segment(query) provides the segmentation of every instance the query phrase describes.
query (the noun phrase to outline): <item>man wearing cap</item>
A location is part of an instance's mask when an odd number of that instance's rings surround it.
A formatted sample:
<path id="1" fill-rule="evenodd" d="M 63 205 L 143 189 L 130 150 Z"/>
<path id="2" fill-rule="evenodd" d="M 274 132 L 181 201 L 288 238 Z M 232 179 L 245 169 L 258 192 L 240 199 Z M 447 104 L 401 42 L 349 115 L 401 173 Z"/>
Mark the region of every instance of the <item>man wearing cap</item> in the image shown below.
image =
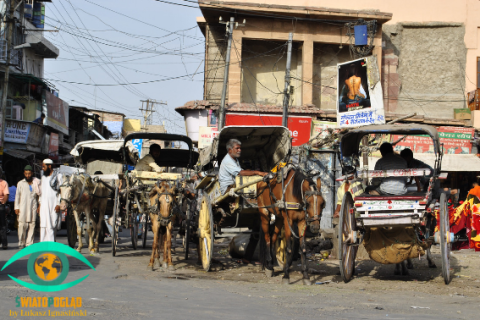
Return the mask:
<path id="1" fill-rule="evenodd" d="M 48 158 L 44 160 L 42 165 L 43 175 L 41 179 L 41 192 L 39 208 L 40 218 L 40 241 L 55 241 L 57 227 L 59 222 L 60 204 L 60 193 L 59 188 L 61 184 L 61 174 L 54 174 L 52 167 L 54 162 Z"/>
<path id="2" fill-rule="evenodd" d="M 151 146 L 150 144 L 150 151 L 147 155 L 137 162 L 135 169 L 137 171 L 145 171 L 164 172 L 164 169 L 156 164 L 156 160 L 159 160 L 161 151 L 161 149 L 160 145 L 156 144 L 152 144 Z"/>
<path id="3" fill-rule="evenodd" d="M 3 175 L 3 171 L 0 167 L 0 238 L 2 242 L 2 249 L 6 250 L 8 245 L 7 234 L 6 208 L 5 205 L 8 200 L 9 191 L 8 187 L 8 183 L 4 180 L 2 179 Z"/>
<path id="4" fill-rule="evenodd" d="M 34 241 L 34 231 L 38 206 L 38 201 L 41 194 L 40 179 L 33 177 L 33 168 L 28 164 L 24 169 L 24 179 L 18 182 L 17 187 L 17 191 L 15 199 L 15 212 L 18 216 L 18 227 L 19 249 L 22 249 L 26 246 L 32 245 Z"/>

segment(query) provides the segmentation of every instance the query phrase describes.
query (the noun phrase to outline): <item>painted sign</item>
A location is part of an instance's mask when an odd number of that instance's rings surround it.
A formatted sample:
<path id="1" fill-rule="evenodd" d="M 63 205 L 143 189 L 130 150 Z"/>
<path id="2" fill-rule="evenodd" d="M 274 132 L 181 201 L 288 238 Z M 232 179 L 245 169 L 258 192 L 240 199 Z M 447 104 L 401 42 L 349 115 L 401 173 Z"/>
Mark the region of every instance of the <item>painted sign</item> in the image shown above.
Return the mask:
<path id="1" fill-rule="evenodd" d="M 439 134 L 441 144 L 443 144 L 444 154 L 470 154 L 472 150 L 472 140 L 474 136 L 474 128 L 452 127 L 438 127 L 437 130 Z M 399 152 L 404 149 L 409 148 L 415 153 L 434 153 L 433 142 L 430 136 L 426 135 L 416 135 L 414 136 L 408 136 L 403 140 L 395 145 L 395 151 Z M 394 141 L 402 137 L 401 135 L 393 135 L 393 141 Z"/>
<path id="2" fill-rule="evenodd" d="M 355 127 L 374 124 L 385 124 L 383 101 L 383 95 L 377 61 L 375 56 L 371 56 L 348 62 L 338 64 L 337 85 L 337 122 L 339 127 Z"/>
<path id="3" fill-rule="evenodd" d="M 280 115 L 236 114 L 230 113 L 226 115 L 226 126 L 237 125 L 269 126 L 282 126 L 282 116 Z M 288 116 L 288 127 L 292 140 L 292 146 L 299 146 L 308 142 L 310 140 L 312 117 L 292 116 Z"/>
<path id="4" fill-rule="evenodd" d="M 337 128 L 337 123 L 335 122 L 313 120 L 312 123 L 311 138 L 315 138 L 322 139 L 329 135 L 329 133 L 328 129 L 333 129 Z"/>
<path id="5" fill-rule="evenodd" d="M 49 158 L 54 159 L 58 159 L 59 138 L 59 135 L 56 133 L 50 133 L 49 145 L 48 150 L 48 154 Z"/>
<path id="6" fill-rule="evenodd" d="M 69 105 L 64 101 L 60 99 L 53 94 L 45 90 L 44 91 L 44 96 L 43 109 L 46 116 L 44 123 L 45 126 L 48 126 L 68 135 L 69 133 L 68 129 L 69 121 Z"/>
<path id="7" fill-rule="evenodd" d="M 403 169 L 381 170 L 377 170 L 359 171 L 357 175 L 361 178 L 390 177 L 402 177 L 419 176 L 430 175 L 430 169 L 420 169 Z"/>
<path id="8" fill-rule="evenodd" d="M 143 139 L 134 139 L 130 141 L 138 152 L 138 156 L 140 160 L 142 156 L 141 157 L 143 143 Z"/>
<path id="9" fill-rule="evenodd" d="M 218 137 L 218 132 L 215 127 L 205 127 L 201 126 L 199 129 L 199 134 L 198 147 L 199 149 L 204 148 L 211 144 L 212 144 L 213 140 L 217 135 Z"/>
<path id="10" fill-rule="evenodd" d="M 31 124 L 27 122 L 6 120 L 5 141 L 15 143 L 26 144 L 30 129 Z"/>

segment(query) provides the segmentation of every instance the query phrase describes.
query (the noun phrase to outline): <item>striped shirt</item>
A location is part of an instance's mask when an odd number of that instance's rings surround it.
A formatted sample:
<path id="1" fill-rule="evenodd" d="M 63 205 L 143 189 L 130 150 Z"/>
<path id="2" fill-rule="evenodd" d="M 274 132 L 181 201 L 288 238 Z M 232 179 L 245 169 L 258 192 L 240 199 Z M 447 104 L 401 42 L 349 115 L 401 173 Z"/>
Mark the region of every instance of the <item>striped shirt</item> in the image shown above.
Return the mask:
<path id="1" fill-rule="evenodd" d="M 380 184 L 378 190 L 383 194 L 397 195 L 401 195 L 407 193 L 406 183 L 407 181 L 407 177 L 389 177 L 385 178 L 374 178 L 371 184 L 376 185 Z M 407 163 L 404 159 L 397 155 L 392 153 L 383 157 L 376 162 L 374 170 L 407 169 Z"/>

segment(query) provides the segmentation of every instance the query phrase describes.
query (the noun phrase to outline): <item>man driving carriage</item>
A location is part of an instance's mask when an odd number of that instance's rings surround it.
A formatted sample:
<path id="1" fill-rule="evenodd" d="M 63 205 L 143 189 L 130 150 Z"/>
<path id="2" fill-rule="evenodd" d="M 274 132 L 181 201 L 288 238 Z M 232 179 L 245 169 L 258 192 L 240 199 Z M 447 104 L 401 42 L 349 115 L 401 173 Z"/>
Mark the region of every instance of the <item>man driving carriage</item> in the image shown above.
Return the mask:
<path id="1" fill-rule="evenodd" d="M 156 144 L 152 144 L 151 146 L 150 144 L 150 152 L 144 157 L 138 161 L 135 167 L 136 172 L 137 171 L 154 171 L 158 173 L 165 172 L 164 168 L 161 167 L 156 164 L 156 160 L 159 160 L 160 158 L 161 153 L 161 149 L 160 145 Z"/>
<path id="2" fill-rule="evenodd" d="M 241 155 L 241 142 L 236 139 L 231 139 L 227 142 L 226 146 L 228 154 L 224 157 L 221 163 L 218 176 L 219 178 L 220 189 L 223 196 L 231 187 L 234 187 L 235 183 L 235 178 L 237 175 L 242 176 L 248 176 L 259 175 L 263 177 L 268 173 L 254 170 L 242 170 L 238 160 Z"/>

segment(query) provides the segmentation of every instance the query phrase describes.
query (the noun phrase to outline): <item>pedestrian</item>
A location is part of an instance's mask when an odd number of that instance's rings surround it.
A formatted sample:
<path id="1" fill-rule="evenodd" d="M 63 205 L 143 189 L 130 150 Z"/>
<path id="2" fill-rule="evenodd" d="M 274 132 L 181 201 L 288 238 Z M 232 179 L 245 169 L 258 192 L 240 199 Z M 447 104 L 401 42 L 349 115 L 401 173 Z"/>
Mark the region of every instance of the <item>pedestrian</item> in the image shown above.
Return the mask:
<path id="1" fill-rule="evenodd" d="M 8 184 L 5 180 L 1 179 L 3 178 L 3 171 L 0 167 L 0 236 L 2 244 L 2 249 L 5 250 L 8 248 L 7 231 L 6 208 L 5 204 L 7 203 L 8 199 L 9 191 Z"/>
<path id="2" fill-rule="evenodd" d="M 7 203 L 11 210 L 13 211 L 15 200 L 17 188 L 15 187 L 18 181 L 16 176 L 15 178 L 10 180 L 10 185 L 8 189 L 9 189 L 9 194 Z"/>
<path id="3" fill-rule="evenodd" d="M 39 197 L 41 193 L 40 179 L 33 177 L 33 168 L 28 164 L 24 169 L 24 179 L 20 181 L 17 186 L 17 193 L 15 199 L 15 212 L 18 217 L 18 227 L 19 249 L 22 249 L 26 246 L 32 245 L 34 241 L 34 230 L 39 207 L 38 204 Z"/>
<path id="4" fill-rule="evenodd" d="M 59 223 L 60 203 L 60 193 L 59 188 L 61 184 L 61 174 L 53 170 L 53 160 L 46 158 L 42 164 L 43 175 L 41 179 L 41 186 L 40 207 L 39 211 L 40 215 L 40 241 L 56 241 L 56 231 Z"/>

